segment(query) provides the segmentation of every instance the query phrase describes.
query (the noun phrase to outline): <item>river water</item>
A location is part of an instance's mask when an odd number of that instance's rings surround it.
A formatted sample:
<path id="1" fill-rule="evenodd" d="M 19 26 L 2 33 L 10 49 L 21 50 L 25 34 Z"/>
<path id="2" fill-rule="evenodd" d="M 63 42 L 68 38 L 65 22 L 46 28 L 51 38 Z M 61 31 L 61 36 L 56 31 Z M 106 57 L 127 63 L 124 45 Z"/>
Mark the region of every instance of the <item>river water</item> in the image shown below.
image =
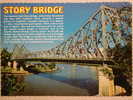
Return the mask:
<path id="1" fill-rule="evenodd" d="M 96 67 L 83 66 L 79 65 L 63 64 L 57 64 L 59 70 L 54 72 L 44 73 L 34 74 L 24 75 L 24 79 L 25 87 L 23 91 L 19 94 L 16 95 L 34 96 L 88 96 L 97 95 L 98 93 L 98 85 L 97 72 Z"/>

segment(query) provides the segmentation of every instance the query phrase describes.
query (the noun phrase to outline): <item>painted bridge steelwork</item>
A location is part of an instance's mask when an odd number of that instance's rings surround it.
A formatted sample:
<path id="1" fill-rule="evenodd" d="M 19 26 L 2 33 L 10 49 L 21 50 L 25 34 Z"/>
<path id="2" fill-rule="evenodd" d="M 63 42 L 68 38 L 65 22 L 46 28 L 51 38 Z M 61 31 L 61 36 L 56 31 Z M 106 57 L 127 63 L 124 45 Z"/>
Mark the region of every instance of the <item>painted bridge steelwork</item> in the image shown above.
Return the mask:
<path id="1" fill-rule="evenodd" d="M 92 63 L 93 60 L 95 64 L 96 63 L 102 63 L 107 61 L 112 58 L 112 55 L 108 55 L 107 52 L 107 50 L 109 50 L 114 47 L 118 44 L 124 45 L 126 44 L 126 40 L 124 37 L 124 33 L 129 34 L 131 33 L 131 29 L 132 28 L 128 27 L 128 23 L 127 20 L 121 20 L 128 16 L 131 17 L 131 13 L 129 11 L 129 15 L 125 14 L 125 11 L 121 12 L 123 11 L 120 12 L 118 8 L 113 8 L 106 6 L 101 6 L 86 22 L 83 26 L 82 26 L 69 38 L 62 43 L 53 48 L 52 48 L 49 50 L 39 51 L 35 52 L 31 52 L 26 49 L 24 45 L 20 46 L 17 45 L 14 49 L 12 57 L 12 60 L 33 60 L 58 61 L 62 61 L 67 62 L 67 61 L 71 62 L 71 61 L 75 62 L 79 61 L 80 62 L 85 62 Z M 41 58 L 43 59 L 38 59 Z M 57 59 L 52 59 L 55 58 Z"/>

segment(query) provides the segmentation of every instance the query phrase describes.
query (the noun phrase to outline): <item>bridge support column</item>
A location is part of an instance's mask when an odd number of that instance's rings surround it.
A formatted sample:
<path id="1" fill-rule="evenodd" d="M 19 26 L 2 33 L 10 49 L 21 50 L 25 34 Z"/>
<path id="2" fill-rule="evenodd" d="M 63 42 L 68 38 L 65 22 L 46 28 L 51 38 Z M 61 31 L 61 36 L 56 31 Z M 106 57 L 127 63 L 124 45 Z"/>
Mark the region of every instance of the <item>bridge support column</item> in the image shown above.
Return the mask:
<path id="1" fill-rule="evenodd" d="M 24 71 L 23 67 L 20 67 L 20 71 Z"/>
<path id="2" fill-rule="evenodd" d="M 12 67 L 12 64 L 9 60 L 8 65 L 8 67 Z"/>
<path id="3" fill-rule="evenodd" d="M 13 61 L 13 69 L 16 70 L 17 70 L 18 63 L 15 61 Z"/>
<path id="4" fill-rule="evenodd" d="M 114 96 L 115 95 L 114 84 L 114 76 L 111 68 L 107 67 L 107 65 L 105 66 L 100 67 L 98 72 L 99 76 L 98 74 L 99 80 L 99 95 L 102 96 Z"/>

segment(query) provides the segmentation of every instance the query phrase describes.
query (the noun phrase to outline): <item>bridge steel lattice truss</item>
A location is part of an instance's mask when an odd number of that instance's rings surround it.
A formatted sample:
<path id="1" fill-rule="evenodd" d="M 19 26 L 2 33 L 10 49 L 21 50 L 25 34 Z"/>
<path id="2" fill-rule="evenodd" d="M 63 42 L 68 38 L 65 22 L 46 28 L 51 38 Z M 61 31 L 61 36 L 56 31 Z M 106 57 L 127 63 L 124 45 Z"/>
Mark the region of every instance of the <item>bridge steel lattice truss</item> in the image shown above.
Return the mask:
<path id="1" fill-rule="evenodd" d="M 40 51 L 36 52 L 30 52 L 26 49 L 24 45 L 20 47 L 18 46 L 16 46 L 13 52 L 12 59 L 18 59 L 37 58 L 44 58 L 67 59 L 84 59 L 82 60 L 89 59 L 109 59 L 112 57 L 107 55 L 107 50 L 114 47 L 118 44 L 125 44 L 126 42 L 125 38 L 123 37 L 123 33 L 127 33 L 129 34 L 131 29 L 128 27 L 128 23 L 126 21 L 122 20 L 121 21 L 121 17 L 118 12 L 117 8 L 113 8 L 106 6 L 101 6 L 86 22 L 83 26 L 81 26 L 79 30 L 78 30 L 69 38 L 62 43 L 53 48 L 52 48 L 49 50 Z"/>

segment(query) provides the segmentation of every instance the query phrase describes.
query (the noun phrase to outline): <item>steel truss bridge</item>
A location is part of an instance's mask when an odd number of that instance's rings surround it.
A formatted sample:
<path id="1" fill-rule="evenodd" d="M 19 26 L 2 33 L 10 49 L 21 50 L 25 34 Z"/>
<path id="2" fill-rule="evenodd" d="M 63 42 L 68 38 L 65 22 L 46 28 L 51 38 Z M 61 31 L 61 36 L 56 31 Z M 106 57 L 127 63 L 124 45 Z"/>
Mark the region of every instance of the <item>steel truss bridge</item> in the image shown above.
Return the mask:
<path id="1" fill-rule="evenodd" d="M 43 60 L 55 61 L 53 60 L 60 61 L 58 60 L 67 61 L 77 60 L 82 61 L 109 61 L 112 57 L 112 55 L 108 55 L 107 53 L 107 49 L 108 50 L 115 47 L 118 44 L 125 45 L 126 43 L 126 38 L 123 36 L 126 34 L 131 34 L 131 26 L 130 28 L 128 22 L 126 19 L 127 17 L 131 17 L 131 12 L 128 12 L 127 10 L 128 8 L 122 11 L 119 10 L 119 8 L 113 8 L 106 6 L 102 6 L 90 17 L 89 18 L 84 25 L 79 28 L 74 34 L 66 40 L 60 44 L 55 47 L 48 50 L 33 52 L 28 51 L 25 47 L 24 45 L 20 46 L 17 45 L 14 49 L 13 52 L 12 56 L 12 60 L 41 60 L 45 59 Z"/>

